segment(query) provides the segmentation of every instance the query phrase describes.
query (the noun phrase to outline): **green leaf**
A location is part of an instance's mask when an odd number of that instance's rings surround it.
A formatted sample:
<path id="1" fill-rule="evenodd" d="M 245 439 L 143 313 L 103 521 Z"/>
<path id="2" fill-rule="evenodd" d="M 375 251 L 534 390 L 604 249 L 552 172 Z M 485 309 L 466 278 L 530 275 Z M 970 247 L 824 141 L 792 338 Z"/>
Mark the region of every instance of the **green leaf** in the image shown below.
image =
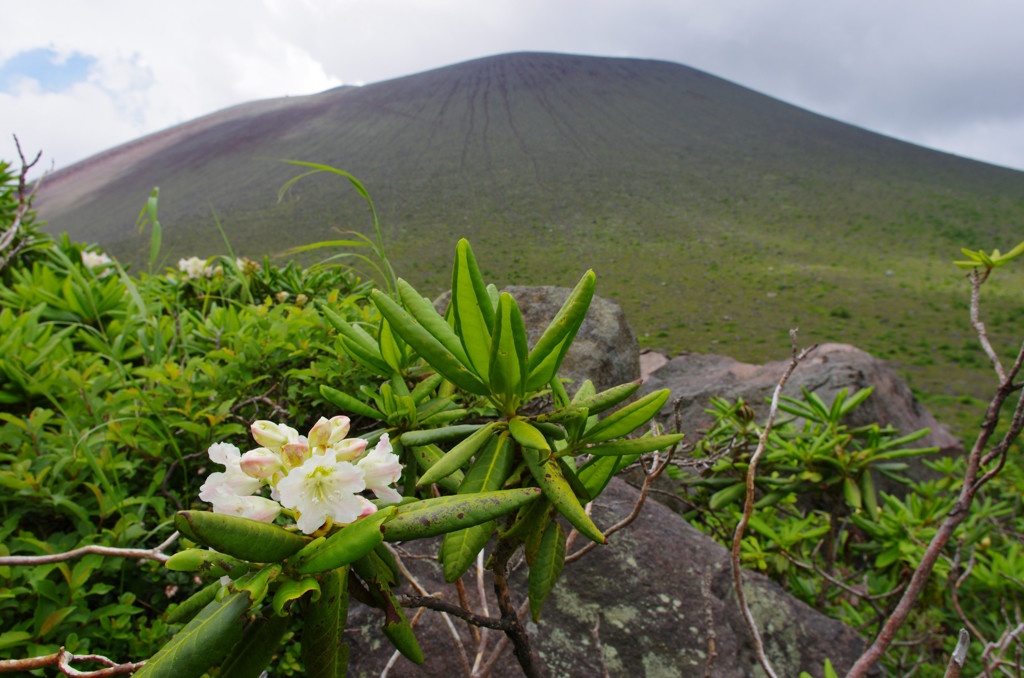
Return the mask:
<path id="1" fill-rule="evenodd" d="M 637 380 L 616 386 L 596 394 L 591 391 L 585 391 L 582 386 L 572 400 L 572 405 L 579 409 L 586 408 L 590 414 L 598 414 L 617 405 L 633 395 L 639 388 L 642 383 L 641 378 Z"/>
<path id="2" fill-rule="evenodd" d="M 513 413 L 523 398 L 527 372 L 527 352 L 526 332 L 520 311 L 514 299 L 507 292 L 499 296 L 498 310 L 493 328 L 488 369 L 490 381 L 491 391 L 503 401 L 507 415 Z"/>
<path id="3" fill-rule="evenodd" d="M 592 446 L 578 451 L 577 453 L 585 452 L 594 455 L 609 455 L 642 454 L 671 447 L 683 439 L 684 434 L 667 434 L 669 435 L 651 436 L 641 438 L 617 440 Z"/>
<path id="4" fill-rule="evenodd" d="M 457 245 L 455 264 L 453 268 L 452 295 L 451 302 L 455 324 L 455 332 L 459 336 L 473 368 L 484 381 L 488 380 L 489 359 L 491 340 L 490 329 L 494 323 L 494 310 L 471 248 L 467 240 L 461 239 Z"/>
<path id="5" fill-rule="evenodd" d="M 535 623 L 539 621 L 542 606 L 559 578 L 564 565 L 566 553 L 566 537 L 558 521 L 553 520 L 548 523 L 545 529 L 533 563 L 529 568 L 528 583 L 528 593 L 532 618 Z"/>
<path id="6" fill-rule="evenodd" d="M 535 448 L 523 447 L 522 453 L 534 478 L 544 494 L 565 518 L 583 535 L 598 543 L 605 543 L 605 537 L 586 513 L 584 509 L 555 459 L 549 457 L 544 462 L 540 462 L 540 452 Z"/>
<path id="7" fill-rule="evenodd" d="M 235 516 L 202 511 L 179 511 L 175 516 L 175 526 L 186 537 L 228 555 L 252 562 L 279 562 L 301 550 L 310 539 L 272 524 Z"/>
<path id="8" fill-rule="evenodd" d="M 272 659 L 290 625 L 290 618 L 271 614 L 269 617 L 259 617 L 246 629 L 242 640 L 237 643 L 223 663 L 217 678 L 258 678 Z"/>
<path id="9" fill-rule="evenodd" d="M 242 637 L 243 625 L 251 600 L 248 591 L 237 591 L 227 595 L 220 601 L 212 601 L 200 612 L 150 659 L 135 676 L 139 678 L 199 678 L 208 668 L 217 664 Z"/>
<path id="10" fill-rule="evenodd" d="M 506 514 L 535 499 L 542 493 L 539 488 L 517 488 L 469 495 L 459 495 L 433 498 L 399 506 L 395 517 L 384 525 L 384 539 L 389 542 L 425 538 L 453 531 L 488 521 Z"/>
<path id="11" fill-rule="evenodd" d="M 379 420 L 385 419 L 385 415 L 379 411 L 344 392 L 322 384 L 319 389 L 321 394 L 327 401 L 343 410 L 353 414 Z"/>
<path id="12" fill-rule="evenodd" d="M 668 399 L 670 393 L 668 389 L 662 389 L 651 393 L 636 401 L 610 414 L 587 431 L 583 437 L 583 442 L 595 444 L 626 435 L 649 422 L 657 414 Z"/>
<path id="13" fill-rule="evenodd" d="M 219 581 L 214 581 L 198 591 L 180 604 L 167 611 L 165 618 L 168 624 L 186 623 L 192 619 L 214 599 L 223 587 Z"/>
<path id="14" fill-rule="evenodd" d="M 549 445 L 543 434 L 538 429 L 528 422 L 518 417 L 513 417 L 508 423 L 510 433 L 517 443 L 526 448 L 531 448 L 535 450 L 542 450 L 550 454 L 551 450 Z"/>
<path id="15" fill-rule="evenodd" d="M 483 428 L 483 424 L 463 424 L 425 430 L 408 431 L 399 436 L 402 444 L 408 446 L 419 446 L 464 439 Z"/>
<path id="16" fill-rule="evenodd" d="M 555 376 L 584 319 L 593 297 L 596 280 L 593 270 L 588 270 L 581 278 L 529 354 L 528 361 L 529 376 L 526 386 L 526 391 L 534 391 L 544 386 Z"/>
<path id="17" fill-rule="evenodd" d="M 740 481 L 730 486 L 717 491 L 710 497 L 708 505 L 710 509 L 715 510 L 721 509 L 744 497 L 746 493 L 746 487 L 744 482 Z"/>
<path id="18" fill-rule="evenodd" d="M 419 355 L 430 365 L 447 379 L 464 390 L 477 395 L 489 395 L 490 391 L 477 375 L 468 366 L 464 365 L 438 340 L 412 317 L 408 312 L 379 290 L 372 290 L 371 298 L 383 316 L 391 323 L 392 329 Z"/>
<path id="19" fill-rule="evenodd" d="M 465 439 L 453 448 L 427 470 L 419 480 L 420 485 L 427 486 L 449 475 L 469 461 L 491 438 L 497 426 L 497 422 L 491 422 Z"/>
<path id="20" fill-rule="evenodd" d="M 436 310 L 432 303 L 425 299 L 407 282 L 400 278 L 397 283 L 400 296 L 403 304 L 417 322 L 438 341 L 453 354 L 458 361 L 467 366 L 471 364 L 462 343 L 452 328 Z"/>
<path id="21" fill-rule="evenodd" d="M 862 508 L 862 497 L 860 489 L 854 480 L 848 476 L 843 479 L 843 491 L 846 502 L 851 506 L 857 509 Z"/>
<path id="22" fill-rule="evenodd" d="M 515 460 L 514 449 L 507 431 L 496 437 L 492 437 L 484 451 L 477 457 L 459 488 L 459 494 L 466 495 L 500 490 L 512 469 Z M 484 548 L 497 526 L 495 520 L 445 534 L 440 553 L 446 582 L 455 582 L 471 566 L 480 550 Z"/>
<path id="23" fill-rule="evenodd" d="M 620 456 L 598 456 L 591 459 L 579 470 L 578 477 L 591 497 L 598 497 L 602 492 L 615 474 L 638 459 L 640 454 Z"/>
<path id="24" fill-rule="evenodd" d="M 400 373 L 404 367 L 405 357 L 402 350 L 392 332 L 390 324 L 386 319 L 382 319 L 379 329 L 378 342 L 380 353 L 387 365 L 396 373 Z"/>
<path id="25" fill-rule="evenodd" d="M 306 600 L 304 604 L 303 625 L 301 640 L 301 654 L 304 666 L 304 675 L 310 678 L 346 678 L 350 647 L 344 640 L 344 632 L 347 619 L 349 601 L 347 584 L 349 571 L 347 566 L 323 574 L 320 578 L 321 595 L 317 601 Z"/>
<path id="26" fill-rule="evenodd" d="M 383 541 L 382 525 L 396 513 L 397 507 L 391 506 L 379 510 L 372 514 L 359 519 L 329 536 L 320 546 L 311 552 L 304 554 L 297 565 L 297 572 L 301 574 L 309 574 L 332 570 L 345 566 L 363 557 Z"/>
<path id="27" fill-rule="evenodd" d="M 276 615 L 283 616 L 289 616 L 286 608 L 292 601 L 301 599 L 308 593 L 313 593 L 309 601 L 314 602 L 318 600 L 321 594 L 321 590 L 318 580 L 312 576 L 305 576 L 298 579 L 287 579 L 279 583 L 278 589 L 275 593 L 273 601 L 273 608 Z"/>
<path id="28" fill-rule="evenodd" d="M 410 446 L 410 449 L 420 469 L 427 471 L 444 456 L 444 452 L 435 445 L 431 444 L 419 446 Z M 464 475 L 461 470 L 458 470 L 439 480 L 437 484 L 449 491 L 456 492 L 463 479 Z"/>

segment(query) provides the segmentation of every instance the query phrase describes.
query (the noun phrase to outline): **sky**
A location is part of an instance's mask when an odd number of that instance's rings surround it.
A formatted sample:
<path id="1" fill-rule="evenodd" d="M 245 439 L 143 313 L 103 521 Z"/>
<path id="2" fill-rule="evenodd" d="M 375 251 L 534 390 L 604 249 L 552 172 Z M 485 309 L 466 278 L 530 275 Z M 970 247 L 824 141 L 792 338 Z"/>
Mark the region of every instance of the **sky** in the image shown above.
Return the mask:
<path id="1" fill-rule="evenodd" d="M 1014 0 L 555 0 L 35 0 L 0 0 L 8 6 L 0 39 L 0 159 L 16 160 L 14 134 L 29 157 L 42 150 L 42 166 L 60 168 L 125 142 L 232 105 L 258 99 L 316 93 L 337 86 L 367 84 L 504 52 L 539 51 L 665 60 L 690 66 L 806 109 L 883 134 L 966 157 L 1024 170 L 1024 3 Z"/>

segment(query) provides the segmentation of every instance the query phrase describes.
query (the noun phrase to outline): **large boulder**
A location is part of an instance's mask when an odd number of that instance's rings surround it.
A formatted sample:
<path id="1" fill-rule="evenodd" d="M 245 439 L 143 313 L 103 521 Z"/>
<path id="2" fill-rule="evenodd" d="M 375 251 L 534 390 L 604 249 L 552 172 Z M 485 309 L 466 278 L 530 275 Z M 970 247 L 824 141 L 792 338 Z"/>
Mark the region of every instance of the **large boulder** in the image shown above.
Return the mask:
<path id="1" fill-rule="evenodd" d="M 877 423 L 883 426 L 890 425 L 906 434 L 928 427 L 930 435 L 913 444 L 920 447 L 938 447 L 942 454 L 963 453 L 962 444 L 918 402 L 908 387 L 886 363 L 851 345 L 834 343 L 820 345 L 799 364 L 783 388 L 783 395 L 800 398 L 802 387 L 815 393 L 829 404 L 841 390 L 848 389 L 849 394 L 869 386 L 875 387 L 872 395 L 850 414 L 845 424 L 856 426 Z M 790 360 L 757 365 L 740 362 L 724 355 L 687 353 L 674 358 L 651 372 L 642 387 L 641 394 L 666 387 L 673 395 L 658 417 L 668 429 L 674 428 L 674 410 L 678 406 L 681 415 L 682 429 L 689 440 L 696 440 L 715 420 L 708 412 L 710 398 L 715 396 L 734 401 L 740 397 L 751 406 L 760 420 L 766 416 L 769 408 L 768 402 Z"/>
<path id="2" fill-rule="evenodd" d="M 620 306 L 602 297 L 595 296 L 574 342 L 566 356 L 558 375 L 579 384 L 586 378 L 592 380 L 598 391 L 640 378 L 640 362 L 638 341 Z M 549 286 L 510 286 L 503 289 L 515 298 L 522 314 L 528 337 L 528 343 L 531 349 L 572 291 L 568 288 Z M 443 314 L 450 300 L 450 292 L 446 292 L 433 303 Z M 568 385 L 569 393 L 575 392 L 575 385 Z"/>
<path id="3" fill-rule="evenodd" d="M 756 660 L 753 644 L 735 601 L 727 551 L 664 506 L 648 500 L 635 522 L 577 561 L 567 565 L 556 588 L 546 602 L 539 625 L 531 625 L 531 641 L 543 667 L 542 675 L 563 677 L 610 676 L 704 677 L 709 655 L 708 619 L 714 631 L 715 654 L 710 675 L 727 678 L 764 675 Z M 785 594 L 781 589 L 759 574 L 747 573 L 745 591 L 765 642 L 766 651 L 778 675 L 797 676 L 802 670 L 821 677 L 824 660 L 829 657 L 841 675 L 852 664 L 865 645 L 857 633 Z M 428 661 L 420 667 L 400 657 L 387 675 L 395 678 L 417 676 L 445 677 L 463 675 L 459 649 L 439 613 L 426 610 L 415 629 Z M 354 603 L 347 638 L 352 646 L 349 676 L 379 676 L 393 651 L 380 632 L 383 614 Z M 594 504 L 593 516 L 599 526 L 608 527 L 630 514 L 639 492 L 616 479 Z M 443 583 L 440 567 L 433 559 L 405 557 L 404 561 L 427 592 L 442 592 L 447 602 L 458 603 L 453 587 Z M 523 674 L 511 652 L 506 650 L 491 673 L 494 678 L 517 677 Z M 451 619 L 472 665 L 475 659 L 466 623 Z M 437 543 L 408 544 L 412 555 L 437 554 Z M 523 570 L 517 572 L 515 603 L 524 599 Z M 464 577 L 470 600 L 477 601 L 473 577 Z M 489 647 L 494 647 L 502 634 L 491 630 Z M 710 573 L 710 586 L 703 592 L 704 573 Z M 488 606 L 493 615 L 498 608 L 492 596 Z M 577 538 L 573 551 L 586 541 Z M 486 592 L 492 594 L 489 575 Z"/>

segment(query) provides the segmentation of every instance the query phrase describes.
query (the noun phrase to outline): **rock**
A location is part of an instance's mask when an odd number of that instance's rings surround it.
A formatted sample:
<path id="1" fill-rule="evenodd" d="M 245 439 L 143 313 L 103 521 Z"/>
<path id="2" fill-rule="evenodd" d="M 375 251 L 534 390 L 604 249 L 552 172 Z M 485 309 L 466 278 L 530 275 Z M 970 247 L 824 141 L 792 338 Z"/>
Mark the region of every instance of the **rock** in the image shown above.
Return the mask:
<path id="1" fill-rule="evenodd" d="M 963 453 L 962 444 L 918 402 L 906 384 L 884 362 L 851 345 L 828 343 L 820 346 L 796 368 L 781 393 L 800 399 L 802 386 L 814 392 L 829 404 L 843 388 L 851 393 L 866 387 L 875 386 L 872 395 L 849 415 L 847 424 L 853 427 L 877 422 L 881 426 L 891 425 L 905 434 L 927 427 L 932 433 L 913 444 L 918 447 L 939 447 L 941 454 Z M 746 364 L 722 355 L 690 353 L 672 359 L 652 373 L 641 388 L 641 393 L 668 387 L 673 395 L 658 417 L 669 430 L 674 428 L 673 401 L 681 398 L 682 431 L 693 441 L 714 422 L 713 417 L 705 412 L 713 395 L 734 401 L 741 396 L 762 420 L 768 415 L 768 400 L 790 361 L 769 362 L 763 365 Z"/>
<path id="2" fill-rule="evenodd" d="M 543 666 L 542 675 L 556 677 L 602 676 L 604 664 L 610 676 L 704 676 L 708 657 L 707 615 L 711 615 L 716 651 L 711 676 L 730 678 L 763 675 L 755 657 L 753 645 L 735 601 L 727 551 L 664 506 L 648 500 L 636 521 L 564 569 L 561 579 L 546 602 L 539 625 L 531 630 L 531 643 Z M 765 640 L 766 651 L 779 676 L 796 676 L 805 670 L 818 677 L 828 657 L 842 676 L 865 646 L 856 632 L 788 596 L 777 586 L 756 573 L 746 573 L 746 594 Z M 420 667 L 400 657 L 390 671 L 391 678 L 462 675 L 459 650 L 439 613 L 426 610 L 415 629 L 428 661 Z M 393 652 L 381 633 L 382 613 L 354 603 L 350 612 L 351 676 L 378 676 Z M 605 528 L 629 514 L 639 493 L 618 479 L 613 481 L 594 505 L 595 522 Z M 458 603 L 451 586 L 443 585 L 439 565 L 431 559 L 403 559 L 428 592 L 444 591 L 446 601 Z M 490 674 L 495 678 L 519 677 L 523 673 L 508 649 Z M 472 666 L 474 657 L 466 624 L 453 618 Z M 436 542 L 408 544 L 413 554 L 436 553 Z M 524 568 L 519 569 L 514 603 L 524 599 Z M 476 601 L 474 577 L 463 578 L 471 600 Z M 702 594 L 704 572 L 710 572 L 709 596 Z M 490 630 L 489 647 L 494 647 L 503 634 Z M 586 541 L 580 537 L 569 551 L 579 549 Z M 492 615 L 497 608 L 492 596 L 489 605 Z M 491 579 L 487 576 L 487 592 L 491 594 Z"/>
<path id="3" fill-rule="evenodd" d="M 640 378 L 640 362 L 638 341 L 621 308 L 615 303 L 599 296 L 595 296 L 573 344 L 565 358 L 559 371 L 559 376 L 573 380 L 577 385 L 589 377 L 598 391 Z M 503 289 L 514 297 L 521 311 L 528 336 L 528 345 L 532 348 L 571 292 L 569 288 L 549 286 L 511 286 Z M 450 292 L 446 292 L 433 302 L 442 314 L 450 301 Z M 576 389 L 573 384 L 566 386 L 571 395 Z"/>

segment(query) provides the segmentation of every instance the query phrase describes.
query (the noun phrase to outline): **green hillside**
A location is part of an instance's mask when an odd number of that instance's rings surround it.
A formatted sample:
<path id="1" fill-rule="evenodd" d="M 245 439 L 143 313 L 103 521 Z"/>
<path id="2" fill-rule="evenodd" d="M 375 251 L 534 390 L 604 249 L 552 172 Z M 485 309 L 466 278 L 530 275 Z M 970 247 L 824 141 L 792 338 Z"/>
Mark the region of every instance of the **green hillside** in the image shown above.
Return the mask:
<path id="1" fill-rule="evenodd" d="M 277 188 L 299 172 L 279 159 L 298 159 L 334 165 L 356 175 L 370 191 L 380 213 L 386 244 L 397 271 L 425 290 L 440 290 L 448 276 L 455 240 L 468 236 L 489 278 L 500 283 L 571 284 L 587 266 L 598 271 L 599 293 L 619 300 L 645 345 L 668 351 L 715 351 L 746 360 L 778 359 L 788 354 L 788 328 L 800 326 L 802 342 L 845 340 L 894 362 L 915 388 L 930 394 L 928 406 L 950 417 L 958 411 L 956 399 L 986 394 L 990 380 L 967 323 L 967 287 L 950 262 L 960 247 L 1007 249 L 1024 238 L 1024 174 L 903 143 L 813 114 L 685 66 L 654 61 L 524 53 L 492 57 L 363 87 L 344 87 L 317 95 L 242 105 L 112 150 L 58 173 L 49 180 L 37 206 L 52 230 L 103 246 L 122 259 L 141 263 L 149 241 L 132 226 L 147 195 L 158 185 L 168 264 L 183 256 L 225 252 L 213 215 L 214 209 L 237 252 L 253 257 L 337 236 L 337 229 L 369 230 L 367 208 L 347 183 L 323 175 L 303 180 L 278 204 Z M 1024 330 L 1024 274 L 1010 270 L 986 290 L 988 319 L 997 341 L 1009 346 Z"/>

